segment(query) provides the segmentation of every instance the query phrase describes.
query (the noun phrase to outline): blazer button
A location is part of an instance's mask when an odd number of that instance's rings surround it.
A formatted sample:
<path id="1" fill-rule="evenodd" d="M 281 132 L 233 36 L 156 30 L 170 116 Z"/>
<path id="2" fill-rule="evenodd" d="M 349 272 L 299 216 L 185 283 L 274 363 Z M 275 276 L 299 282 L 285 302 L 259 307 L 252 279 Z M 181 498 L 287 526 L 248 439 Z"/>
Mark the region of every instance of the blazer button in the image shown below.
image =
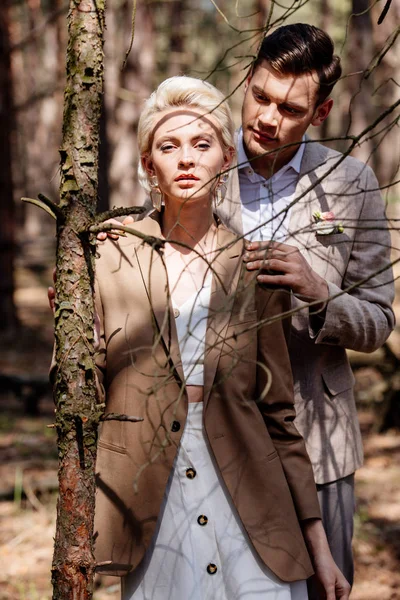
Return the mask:
<path id="1" fill-rule="evenodd" d="M 208 517 L 204 515 L 200 515 L 197 520 L 197 521 L 200 526 L 204 526 L 207 525 L 208 521 Z"/>
<path id="2" fill-rule="evenodd" d="M 217 571 L 218 570 L 216 565 L 212 563 L 209 563 L 207 567 L 207 571 L 210 575 L 214 575 Z"/>
<path id="3" fill-rule="evenodd" d="M 181 425 L 180 425 L 179 421 L 173 421 L 171 425 L 171 430 L 172 432 L 176 432 L 180 430 Z"/>
<path id="4" fill-rule="evenodd" d="M 196 472 L 194 468 L 192 467 L 186 469 L 186 477 L 190 479 L 194 479 L 196 476 Z"/>

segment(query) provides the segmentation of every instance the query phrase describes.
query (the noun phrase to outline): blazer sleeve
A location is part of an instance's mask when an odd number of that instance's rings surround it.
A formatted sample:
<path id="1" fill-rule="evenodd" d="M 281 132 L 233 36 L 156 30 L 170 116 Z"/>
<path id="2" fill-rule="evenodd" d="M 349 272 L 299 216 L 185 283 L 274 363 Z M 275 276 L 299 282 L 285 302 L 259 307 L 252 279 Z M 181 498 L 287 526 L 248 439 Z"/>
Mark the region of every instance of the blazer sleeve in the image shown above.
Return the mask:
<path id="1" fill-rule="evenodd" d="M 281 461 L 299 520 L 314 518 L 321 518 L 315 483 L 311 463 L 307 453 L 304 441 L 294 424 L 295 414 L 293 383 L 287 344 L 289 339 L 291 323 L 290 318 L 281 316 L 291 310 L 291 293 L 284 290 L 273 290 L 265 286 L 258 285 L 256 291 L 257 314 L 259 325 L 258 333 L 257 384 L 258 404 L 267 428 Z"/>
<path id="2" fill-rule="evenodd" d="M 328 281 L 329 299 L 323 320 L 315 316 L 311 316 L 309 332 L 317 344 L 321 343 L 341 346 L 346 348 L 364 352 L 371 352 L 382 346 L 395 326 L 395 319 L 392 307 L 394 296 L 394 282 L 390 256 L 391 244 L 384 207 L 377 180 L 372 170 L 364 165 L 359 188 L 364 195 L 361 212 L 357 221 L 348 225 L 355 228 L 355 235 L 347 267 L 340 287 Z"/>
<path id="3" fill-rule="evenodd" d="M 95 354 L 96 378 L 96 384 L 98 391 L 100 401 L 104 403 L 106 396 L 105 390 L 106 374 L 106 348 L 104 322 L 104 314 L 99 284 L 97 278 L 95 280 L 95 318 L 98 322 L 99 336 L 97 340 L 96 327 L 95 325 L 95 345 L 96 349 Z"/>

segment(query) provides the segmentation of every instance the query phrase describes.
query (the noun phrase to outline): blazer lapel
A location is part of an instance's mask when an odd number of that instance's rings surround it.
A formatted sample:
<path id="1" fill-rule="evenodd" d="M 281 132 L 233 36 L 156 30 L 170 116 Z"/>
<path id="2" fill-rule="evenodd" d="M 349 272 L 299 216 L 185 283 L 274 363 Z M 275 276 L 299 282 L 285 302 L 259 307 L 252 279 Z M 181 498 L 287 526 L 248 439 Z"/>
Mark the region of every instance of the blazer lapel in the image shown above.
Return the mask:
<path id="1" fill-rule="evenodd" d="M 233 300 L 230 295 L 237 285 L 241 269 L 242 243 L 237 241 L 233 234 L 220 226 L 217 233 L 217 254 L 212 263 L 213 272 L 205 345 L 204 372 L 204 399 L 205 407 L 209 398 L 216 373 L 217 366 L 231 314 L 233 304 Z M 169 289 L 166 268 L 159 253 L 147 244 L 143 244 L 137 248 L 136 254 L 142 280 L 145 287 L 154 320 L 156 331 L 155 345 L 161 342 L 165 349 L 167 359 L 183 383 L 184 377 L 177 333 Z M 154 226 L 149 227 L 147 234 L 153 236 L 160 237 L 159 225 L 154 220 Z"/>
<path id="2" fill-rule="evenodd" d="M 314 263 L 318 253 L 318 245 L 316 241 L 315 231 L 313 227 L 315 221 L 313 215 L 315 211 L 319 211 L 324 212 L 328 210 L 326 203 L 326 197 L 321 183 L 318 183 L 318 176 L 315 170 L 326 162 L 326 148 L 320 145 L 309 142 L 306 146 L 301 166 L 301 169 L 294 197 L 296 201 L 291 210 L 289 226 L 289 238 L 288 243 L 296 245 L 307 259 L 310 264 Z"/>
<path id="3" fill-rule="evenodd" d="M 171 364 L 172 374 L 179 376 L 180 380 L 184 382 L 184 377 L 175 321 L 169 288 L 166 268 L 161 254 L 149 245 L 144 243 L 137 248 L 136 255 L 142 280 L 145 288 L 151 311 L 155 332 L 154 349 L 160 342 L 164 349 L 166 354 L 166 358 Z M 161 237 L 161 232 L 157 221 L 153 220 L 148 232 L 145 232 L 155 237 Z"/>
<path id="4" fill-rule="evenodd" d="M 204 404 L 206 408 L 215 377 L 218 363 L 230 318 L 233 304 L 232 291 L 236 288 L 241 270 L 242 254 L 242 243 L 235 241 L 232 233 L 219 226 L 217 237 L 218 254 L 212 263 L 213 271 L 213 276 L 209 308 L 206 336 L 206 343 L 204 365 Z M 220 250 L 231 243 L 226 249 Z"/>
<path id="5" fill-rule="evenodd" d="M 316 211 L 324 212 L 330 210 L 328 199 L 328 180 L 319 181 L 323 174 L 338 162 L 338 155 L 320 144 L 310 142 L 306 146 L 302 163 L 299 181 L 296 187 L 295 199 L 298 199 L 291 212 L 289 227 L 290 235 L 289 243 L 296 245 L 313 268 L 318 267 L 318 273 L 324 278 L 329 268 L 329 249 L 317 236 L 313 226 L 315 222 L 313 215 Z"/>
<path id="6" fill-rule="evenodd" d="M 228 229 L 239 235 L 243 234 L 242 208 L 240 196 L 239 177 L 237 163 L 231 167 L 230 174 L 227 185 L 227 190 L 223 201 L 220 205 L 216 207 L 215 211 L 222 222 Z"/>

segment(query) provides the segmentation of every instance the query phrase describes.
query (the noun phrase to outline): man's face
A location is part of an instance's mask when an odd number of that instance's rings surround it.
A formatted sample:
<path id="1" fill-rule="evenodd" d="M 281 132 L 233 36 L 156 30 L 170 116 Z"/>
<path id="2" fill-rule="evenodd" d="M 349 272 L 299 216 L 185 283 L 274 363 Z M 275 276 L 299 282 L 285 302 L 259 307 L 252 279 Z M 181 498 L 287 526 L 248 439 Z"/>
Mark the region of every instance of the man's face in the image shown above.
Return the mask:
<path id="1" fill-rule="evenodd" d="M 256 69 L 246 83 L 245 94 L 242 111 L 242 121 L 244 145 L 246 153 L 255 171 L 267 178 L 289 162 L 297 150 L 304 134 L 310 125 L 320 125 L 329 114 L 332 104 L 332 100 L 328 99 L 316 107 L 316 101 L 319 88 L 319 82 L 315 73 L 310 73 L 299 75 L 281 75 L 271 69 L 267 61 L 263 61 Z M 288 144 L 294 144 L 289 147 L 281 148 Z"/>

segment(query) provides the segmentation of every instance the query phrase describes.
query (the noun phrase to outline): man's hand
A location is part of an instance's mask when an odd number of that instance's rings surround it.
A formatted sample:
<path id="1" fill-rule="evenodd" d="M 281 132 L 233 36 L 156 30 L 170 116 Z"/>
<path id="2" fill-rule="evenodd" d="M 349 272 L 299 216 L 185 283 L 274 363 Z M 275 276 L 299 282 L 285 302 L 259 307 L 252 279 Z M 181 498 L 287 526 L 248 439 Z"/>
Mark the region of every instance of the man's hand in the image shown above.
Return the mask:
<path id="1" fill-rule="evenodd" d="M 108 237 L 112 239 L 117 240 L 121 236 L 125 237 L 126 235 L 124 231 L 118 230 L 118 226 L 122 224 L 115 219 L 110 219 L 104 222 L 107 223 L 111 223 L 116 225 L 116 229 L 106 232 L 99 232 L 97 235 L 97 240 L 102 241 L 106 240 Z M 133 216 L 128 216 L 123 220 L 122 225 L 127 226 L 134 222 Z"/>
<path id="2" fill-rule="evenodd" d="M 290 288 L 300 299 L 308 301 L 328 299 L 328 286 L 325 280 L 313 270 L 299 251 L 297 247 L 287 244 L 270 241 L 264 242 L 246 242 L 246 252 L 243 259 L 247 264 L 247 269 L 251 271 L 256 270 L 260 271 L 257 280 L 262 283 L 284 286 Z"/>

